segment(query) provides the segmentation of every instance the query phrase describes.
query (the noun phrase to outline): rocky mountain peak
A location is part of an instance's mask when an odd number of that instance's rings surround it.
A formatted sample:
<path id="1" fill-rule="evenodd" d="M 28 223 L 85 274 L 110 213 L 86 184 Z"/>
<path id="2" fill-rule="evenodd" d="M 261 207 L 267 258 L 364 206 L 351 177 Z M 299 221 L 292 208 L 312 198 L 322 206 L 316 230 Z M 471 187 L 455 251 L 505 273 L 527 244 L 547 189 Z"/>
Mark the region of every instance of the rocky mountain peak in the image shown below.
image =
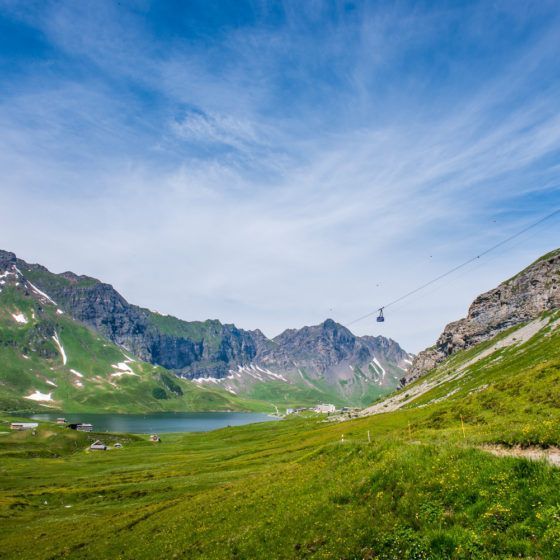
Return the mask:
<path id="1" fill-rule="evenodd" d="M 560 248 L 543 256 L 519 273 L 495 288 L 477 297 L 471 305 L 465 318 L 447 325 L 434 346 L 418 354 L 402 382 L 407 383 L 423 375 L 450 355 L 460 350 L 467 349 L 494 336 L 509 327 L 532 320 L 545 311 L 560 308 Z"/>
<path id="2" fill-rule="evenodd" d="M 344 326 L 330 318 L 327 318 L 324 322 L 319 325 L 323 330 L 327 331 L 331 331 L 348 330 Z"/>
<path id="3" fill-rule="evenodd" d="M 5 270 L 12 266 L 16 264 L 17 258 L 15 254 L 11 252 L 0 250 L 0 269 Z"/>

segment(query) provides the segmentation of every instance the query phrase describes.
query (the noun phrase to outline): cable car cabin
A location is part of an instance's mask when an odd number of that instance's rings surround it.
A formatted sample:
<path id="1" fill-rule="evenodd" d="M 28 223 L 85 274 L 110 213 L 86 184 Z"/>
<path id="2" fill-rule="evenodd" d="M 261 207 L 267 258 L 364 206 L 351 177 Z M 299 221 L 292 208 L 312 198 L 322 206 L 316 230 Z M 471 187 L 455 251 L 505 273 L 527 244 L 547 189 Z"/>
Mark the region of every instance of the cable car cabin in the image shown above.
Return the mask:
<path id="1" fill-rule="evenodd" d="M 383 309 L 380 309 L 379 312 L 379 314 L 377 318 L 377 322 L 384 322 L 385 320 L 383 313 Z"/>

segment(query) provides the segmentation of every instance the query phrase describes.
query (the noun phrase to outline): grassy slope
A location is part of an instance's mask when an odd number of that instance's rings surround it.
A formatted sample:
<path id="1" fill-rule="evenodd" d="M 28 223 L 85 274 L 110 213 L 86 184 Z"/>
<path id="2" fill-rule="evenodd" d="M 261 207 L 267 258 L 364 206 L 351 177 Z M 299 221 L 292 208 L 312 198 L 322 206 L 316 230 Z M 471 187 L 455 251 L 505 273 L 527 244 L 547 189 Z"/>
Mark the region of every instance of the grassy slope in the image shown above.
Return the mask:
<path id="1" fill-rule="evenodd" d="M 112 365 L 125 361 L 126 357 L 121 349 L 65 315 L 57 315 L 55 306 L 47 305 L 42 309 L 35 299 L 24 295 L 18 288 L 7 286 L 0 292 L 0 410 L 49 410 L 45 406 L 23 398 L 35 391 L 52 394 L 53 402 L 43 404 L 69 412 L 88 412 L 111 411 L 126 412 L 167 411 L 241 410 L 274 411 L 268 404 L 235 396 L 219 388 L 198 386 L 189 381 L 177 379 L 162 368 L 136 361 L 128 364 L 136 375 L 111 376 L 117 369 Z M 60 353 L 50 335 L 53 327 L 57 333 L 66 353 L 68 361 L 64 366 Z M 165 375 L 171 376 L 183 395 L 176 394 L 162 381 Z M 11 315 L 23 312 L 28 320 L 27 324 L 17 323 Z M 154 389 L 164 390 L 167 398 L 159 399 L 154 396 Z M 80 372 L 84 377 L 77 377 L 70 369 Z M 55 388 L 48 381 L 55 383 Z"/>
<path id="2" fill-rule="evenodd" d="M 348 403 L 333 391 L 325 390 L 319 388 L 276 381 L 271 381 L 264 383 L 256 383 L 246 392 L 247 396 L 251 398 L 276 404 L 280 409 L 285 408 L 315 405 L 324 402 L 332 403 L 339 406 L 346 406 Z"/>
<path id="3" fill-rule="evenodd" d="M 3 530 L 0 534 L 0 548 L 8 558 L 154 558 L 360 558 L 413 559 L 559 558 L 560 554 L 560 470 L 521 459 L 495 457 L 479 449 L 482 444 L 494 442 L 555 445 L 560 443 L 559 413 L 560 333 L 543 331 L 524 344 L 474 364 L 466 376 L 433 390 L 403 410 L 332 425 L 312 419 L 291 419 L 283 422 L 226 429 L 206 434 L 167 435 L 159 446 L 134 438 L 121 449 L 103 453 L 83 452 L 88 436 L 65 435 L 64 429 L 45 425 L 37 436 L 26 433 L 0 435 L 0 514 Z M 451 359 L 431 376 L 447 375 L 486 345 Z M 53 450 L 59 457 L 29 459 Z M 78 442 L 62 443 L 68 438 L 83 438 Z M 433 401 L 459 389 L 445 400 Z"/>
<path id="4" fill-rule="evenodd" d="M 391 391 L 367 379 L 360 368 L 356 367 L 353 372 L 358 382 L 354 386 L 354 390 L 348 390 L 344 380 L 338 382 L 340 387 L 335 387 L 324 380 L 308 374 L 304 368 L 299 369 L 301 377 L 292 374 L 292 384 L 288 385 L 277 382 L 268 382 L 264 384 L 255 384 L 246 394 L 247 396 L 269 402 L 273 402 L 279 406 L 305 406 L 317 404 L 321 402 L 334 404 L 339 407 L 352 406 L 365 406 L 381 396 Z"/>
<path id="5" fill-rule="evenodd" d="M 511 445 L 553 445 L 560 441 L 560 427 L 557 423 L 560 401 L 560 331 L 557 324 L 560 319 L 560 312 L 542 315 L 550 320 L 550 324 L 524 343 L 499 349 L 468 367 L 463 377 L 444 383 L 420 397 L 407 406 L 411 408 L 426 407 L 430 412 L 428 423 L 431 427 L 458 421 L 462 417 L 472 431 L 472 437 L 478 437 L 483 443 L 486 431 L 491 433 L 494 440 Z M 502 339 L 512 336 L 524 326 L 520 325 L 512 328 L 489 341 L 484 342 L 469 350 L 453 356 L 426 377 L 407 387 L 402 393 L 409 392 L 414 386 L 432 379 L 443 379 L 456 373 L 463 364 L 471 360 L 479 353 L 494 346 Z M 443 402 L 433 402 L 442 398 Z"/>

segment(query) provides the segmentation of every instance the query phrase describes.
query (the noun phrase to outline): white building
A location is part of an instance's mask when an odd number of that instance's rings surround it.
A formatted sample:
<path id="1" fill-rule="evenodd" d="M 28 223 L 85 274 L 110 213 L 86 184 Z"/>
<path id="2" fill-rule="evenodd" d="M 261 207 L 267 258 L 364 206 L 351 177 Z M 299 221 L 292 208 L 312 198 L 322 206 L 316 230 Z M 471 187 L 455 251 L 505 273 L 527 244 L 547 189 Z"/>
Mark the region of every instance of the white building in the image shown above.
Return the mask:
<path id="1" fill-rule="evenodd" d="M 322 404 L 315 406 L 313 410 L 316 412 L 321 413 L 333 413 L 337 410 L 336 409 L 335 405 L 331 404 Z"/>
<path id="2" fill-rule="evenodd" d="M 35 429 L 38 427 L 38 423 L 30 422 L 12 422 L 10 426 L 11 431 L 12 430 L 19 430 L 17 431 Z"/>
<path id="3" fill-rule="evenodd" d="M 78 423 L 76 429 L 77 431 L 88 432 L 94 431 L 93 430 L 93 425 L 88 423 Z"/>

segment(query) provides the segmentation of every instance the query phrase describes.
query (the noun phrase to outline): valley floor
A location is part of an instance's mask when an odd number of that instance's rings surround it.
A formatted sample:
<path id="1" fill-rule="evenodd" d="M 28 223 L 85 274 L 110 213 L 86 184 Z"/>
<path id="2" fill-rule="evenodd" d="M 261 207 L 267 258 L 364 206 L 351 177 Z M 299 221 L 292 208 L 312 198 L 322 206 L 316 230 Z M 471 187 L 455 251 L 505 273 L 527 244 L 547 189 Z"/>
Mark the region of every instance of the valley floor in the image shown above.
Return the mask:
<path id="1" fill-rule="evenodd" d="M 322 418 L 290 418 L 285 421 L 222 429 L 211 433 L 166 435 L 157 445 L 140 436 L 102 435 L 106 444 L 119 440 L 124 448 L 98 452 L 86 451 L 91 436 L 44 423 L 35 436 L 28 432 L 8 432 L 8 417 L 0 425 L 0 556 L 9 559 L 151 559 L 155 558 L 222 559 L 465 559 L 512 558 L 560 559 L 560 469 L 544 460 L 560 445 L 560 334 L 557 314 L 530 338 L 505 347 L 495 340 L 453 357 L 417 384 L 431 383 L 431 388 L 409 401 L 416 385 L 404 388 L 400 395 L 401 409 L 342 422 L 324 422 Z"/>
<path id="2" fill-rule="evenodd" d="M 492 435 L 470 425 L 464 438 L 459 424 L 439 431 L 427 428 L 428 413 L 413 411 L 371 417 L 333 425 L 309 418 L 220 430 L 209 434 L 166 435 L 158 445 L 137 436 L 114 437 L 123 443 L 123 448 L 100 452 L 85 451 L 90 436 L 44 424 L 35 437 L 29 431 L 1 435 L 0 548 L 3 557 L 23 559 L 84 558 L 333 558 L 559 558 L 560 546 L 560 471 L 546 463 L 493 455 L 477 448 Z"/>

